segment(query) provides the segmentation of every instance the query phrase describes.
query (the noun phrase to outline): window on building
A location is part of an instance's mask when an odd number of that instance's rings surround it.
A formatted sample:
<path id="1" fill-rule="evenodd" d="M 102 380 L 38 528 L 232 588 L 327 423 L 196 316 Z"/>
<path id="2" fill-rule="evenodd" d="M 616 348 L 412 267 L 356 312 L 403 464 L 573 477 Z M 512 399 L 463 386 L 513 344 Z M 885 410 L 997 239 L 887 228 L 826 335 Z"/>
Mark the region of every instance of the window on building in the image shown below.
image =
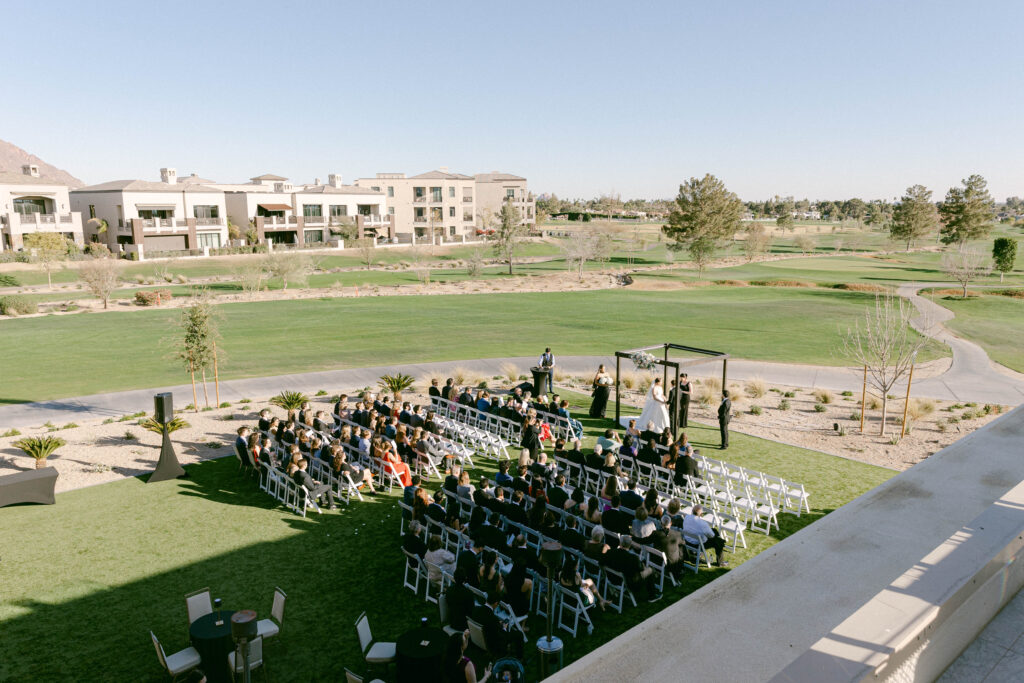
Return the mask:
<path id="1" fill-rule="evenodd" d="M 208 247 L 211 248 L 221 248 L 221 236 L 219 232 L 213 232 L 211 233 L 198 233 L 197 238 L 198 248 Z"/>
<path id="2" fill-rule="evenodd" d="M 378 192 L 380 191 L 380 186 L 371 186 L 371 190 Z"/>
<path id="3" fill-rule="evenodd" d="M 515 195 L 515 189 L 513 188 L 507 188 L 506 191 L 506 198 L 509 199 L 513 199 Z"/>
<path id="4" fill-rule="evenodd" d="M 473 215 L 472 211 L 466 210 L 464 210 L 463 215 L 463 222 L 472 222 L 473 220 Z"/>
<path id="5" fill-rule="evenodd" d="M 194 218 L 219 218 L 219 207 L 216 205 L 195 205 L 193 209 Z"/>
<path id="6" fill-rule="evenodd" d="M 424 187 L 414 187 L 414 201 L 418 200 L 422 201 L 425 196 L 425 192 L 426 188 Z"/>
<path id="7" fill-rule="evenodd" d="M 387 189 L 387 196 L 390 197 L 394 197 L 394 187 L 392 186 L 388 186 Z"/>
<path id="8" fill-rule="evenodd" d="M 442 202 L 442 187 L 431 187 L 431 202 Z"/>
<path id="9" fill-rule="evenodd" d="M 91 219 L 95 219 L 96 217 L 95 205 L 90 204 L 88 207 L 89 218 Z"/>
<path id="10" fill-rule="evenodd" d="M 318 204 L 308 205 L 310 204 L 303 204 L 303 217 L 322 217 L 322 206 Z"/>
<path id="11" fill-rule="evenodd" d="M 388 207 L 388 214 L 391 215 L 395 215 L 395 207 L 391 206 L 393 207 Z"/>
<path id="12" fill-rule="evenodd" d="M 473 201 L 472 192 L 470 188 L 464 188 L 463 193 L 463 197 L 462 199 L 463 203 L 470 203 Z"/>
<path id="13" fill-rule="evenodd" d="M 415 207 L 415 220 L 420 221 L 425 221 L 425 209 L 422 207 Z"/>
<path id="14" fill-rule="evenodd" d="M 449 233 L 452 237 L 456 235 L 456 227 L 454 226 L 450 226 L 449 229 Z"/>
<path id="15" fill-rule="evenodd" d="M 330 205 L 330 217 L 343 217 L 347 216 L 347 205 Z"/>
<path id="16" fill-rule="evenodd" d="M 44 199 L 32 197 L 26 198 L 16 198 L 12 201 L 15 212 L 22 215 L 41 214 L 46 214 L 46 204 Z"/>
<path id="17" fill-rule="evenodd" d="M 456 194 L 456 188 L 453 186 L 449 186 L 448 189 L 448 196 L 451 198 L 455 198 Z"/>
<path id="18" fill-rule="evenodd" d="M 166 219 L 173 218 L 174 214 L 174 209 L 138 209 L 139 218 L 146 219 L 154 219 L 152 218 Z"/>
<path id="19" fill-rule="evenodd" d="M 449 208 L 449 217 L 450 217 L 454 218 L 456 214 L 456 211 L 454 206 L 450 207 Z"/>
<path id="20" fill-rule="evenodd" d="M 323 242 L 323 230 L 304 230 L 304 241 L 306 244 L 321 243 Z"/>

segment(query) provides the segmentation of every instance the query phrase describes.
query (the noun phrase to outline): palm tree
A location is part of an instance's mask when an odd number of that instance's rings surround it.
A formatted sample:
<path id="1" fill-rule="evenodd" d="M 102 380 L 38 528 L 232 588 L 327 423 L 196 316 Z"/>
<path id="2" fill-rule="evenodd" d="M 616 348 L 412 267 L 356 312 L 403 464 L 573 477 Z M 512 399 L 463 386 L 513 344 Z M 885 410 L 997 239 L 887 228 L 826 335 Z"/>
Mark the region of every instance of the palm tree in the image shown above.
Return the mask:
<path id="1" fill-rule="evenodd" d="M 104 219 L 94 217 L 87 221 L 87 225 L 97 225 L 97 234 L 101 234 L 106 233 L 109 227 L 108 222 Z"/>
<path id="2" fill-rule="evenodd" d="M 36 460 L 36 469 L 40 469 L 46 466 L 46 459 L 55 451 L 62 446 L 66 445 L 66 441 L 61 438 L 47 435 L 38 437 L 26 437 L 14 442 L 14 446 L 22 450 L 28 455 Z"/>
<path id="3" fill-rule="evenodd" d="M 154 417 L 150 417 L 139 423 L 141 427 L 149 431 L 159 434 L 169 434 L 184 428 L 188 428 L 190 424 L 182 418 L 175 417 L 170 421 L 166 423 L 160 423 Z"/>
<path id="4" fill-rule="evenodd" d="M 309 401 L 309 397 L 300 392 L 294 391 L 282 391 L 280 394 L 271 398 L 269 402 L 288 411 L 289 420 L 294 417 L 296 411 L 300 409 L 305 402 Z"/>
<path id="5" fill-rule="evenodd" d="M 402 391 L 409 388 L 415 384 L 415 380 L 412 376 L 400 373 L 393 375 L 385 375 L 379 378 L 378 383 L 382 390 L 391 392 L 396 402 L 401 401 Z"/>

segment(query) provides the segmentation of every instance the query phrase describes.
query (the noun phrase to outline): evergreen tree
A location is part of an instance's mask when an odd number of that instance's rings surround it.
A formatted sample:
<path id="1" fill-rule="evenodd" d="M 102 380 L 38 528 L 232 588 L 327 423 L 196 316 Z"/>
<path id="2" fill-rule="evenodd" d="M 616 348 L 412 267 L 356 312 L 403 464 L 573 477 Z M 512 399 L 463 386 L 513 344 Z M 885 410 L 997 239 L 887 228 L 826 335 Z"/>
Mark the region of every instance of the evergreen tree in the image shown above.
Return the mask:
<path id="1" fill-rule="evenodd" d="M 700 276 L 722 241 L 732 237 L 741 227 L 743 204 L 735 194 L 727 190 L 723 182 L 708 173 L 703 179 L 693 178 L 680 186 L 675 207 L 669 216 L 668 225 L 663 226 L 662 231 L 670 241 L 668 247 L 675 252 L 687 248 Z"/>
<path id="2" fill-rule="evenodd" d="M 915 240 L 925 237 L 935 229 L 938 223 L 938 217 L 936 209 L 931 200 L 932 192 L 925 187 L 919 184 L 907 188 L 906 192 L 893 210 L 893 217 L 890 226 L 890 235 L 893 240 L 905 241 L 908 252 Z"/>
<path id="3" fill-rule="evenodd" d="M 945 200 L 939 209 L 943 224 L 940 230 L 940 238 L 943 244 L 957 244 L 962 250 L 967 241 L 984 237 L 991 231 L 991 223 L 994 217 L 994 203 L 987 189 L 987 183 L 982 176 L 974 174 L 962 181 L 963 187 L 953 187 L 947 192 Z"/>

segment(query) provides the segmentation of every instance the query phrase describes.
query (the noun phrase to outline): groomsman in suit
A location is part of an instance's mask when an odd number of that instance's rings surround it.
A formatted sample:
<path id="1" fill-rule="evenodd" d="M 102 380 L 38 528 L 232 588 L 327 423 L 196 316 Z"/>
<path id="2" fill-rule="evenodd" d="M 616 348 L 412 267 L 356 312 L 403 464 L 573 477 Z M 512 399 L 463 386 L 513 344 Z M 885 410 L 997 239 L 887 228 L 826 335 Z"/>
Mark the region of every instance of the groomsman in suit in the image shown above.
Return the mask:
<path id="1" fill-rule="evenodd" d="M 729 443 L 729 438 L 728 425 L 731 419 L 731 402 L 728 390 L 723 390 L 722 394 L 723 398 L 718 409 L 718 419 L 720 428 L 721 440 L 721 449 L 724 450 L 728 448 Z"/>

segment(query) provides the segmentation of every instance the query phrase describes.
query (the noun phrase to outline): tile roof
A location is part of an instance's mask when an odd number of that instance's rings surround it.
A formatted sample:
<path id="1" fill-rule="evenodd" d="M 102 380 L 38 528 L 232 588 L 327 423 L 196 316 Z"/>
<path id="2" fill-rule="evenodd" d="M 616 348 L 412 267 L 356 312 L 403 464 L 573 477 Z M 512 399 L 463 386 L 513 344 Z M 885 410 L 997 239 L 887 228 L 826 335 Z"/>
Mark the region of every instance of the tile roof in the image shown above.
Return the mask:
<path id="1" fill-rule="evenodd" d="M 222 192 L 220 190 L 193 183 L 174 184 L 136 180 L 118 180 L 79 188 L 74 192 L 97 192 L 120 191 L 147 192 L 196 192 L 213 193 Z"/>
<path id="2" fill-rule="evenodd" d="M 0 170 L 0 184 L 29 185 L 51 185 L 66 186 L 66 183 L 55 179 L 41 176 L 37 177 L 27 175 L 21 172 L 4 171 Z"/>
<path id="3" fill-rule="evenodd" d="M 253 180 L 263 180 L 284 181 L 288 180 L 287 178 L 271 174 L 264 174 L 250 179 Z"/>
<path id="4" fill-rule="evenodd" d="M 410 177 L 413 179 L 441 179 L 464 180 L 473 180 L 473 177 L 466 175 L 453 173 L 449 173 L 438 170 L 432 171 Z"/>
<path id="5" fill-rule="evenodd" d="M 351 185 L 343 185 L 339 187 L 335 187 L 330 185 L 311 185 L 304 188 L 296 188 L 293 192 L 302 193 L 341 194 L 384 195 L 383 190 L 374 190 L 370 188 Z"/>
<path id="6" fill-rule="evenodd" d="M 478 174 L 474 176 L 475 180 L 482 182 L 522 181 L 526 181 L 526 178 L 507 173 L 497 172 Z"/>

